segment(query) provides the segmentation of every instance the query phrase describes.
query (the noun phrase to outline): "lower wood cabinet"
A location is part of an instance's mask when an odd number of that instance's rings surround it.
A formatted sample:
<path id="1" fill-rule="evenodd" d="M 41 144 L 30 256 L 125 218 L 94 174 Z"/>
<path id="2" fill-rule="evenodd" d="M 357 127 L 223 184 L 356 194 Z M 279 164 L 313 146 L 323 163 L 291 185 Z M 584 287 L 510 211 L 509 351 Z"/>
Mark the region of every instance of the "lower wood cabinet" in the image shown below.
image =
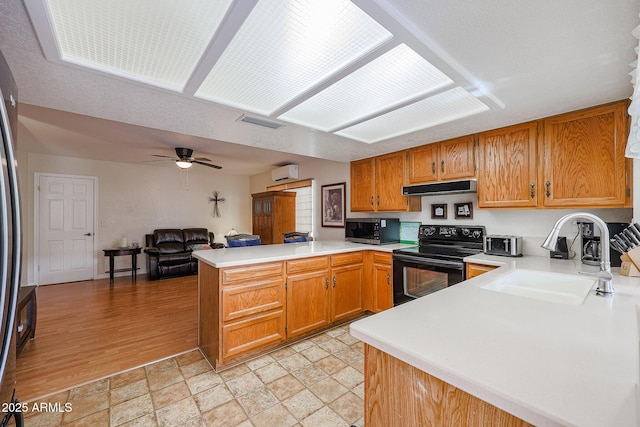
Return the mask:
<path id="1" fill-rule="evenodd" d="M 298 338 L 360 314 L 365 310 L 364 296 L 366 288 L 371 286 L 370 279 L 365 276 L 365 251 L 225 268 L 215 268 L 203 262 L 199 262 L 199 308 L 198 345 L 215 369 L 224 368 L 268 349 L 274 348 L 288 340 Z M 387 257 L 375 257 L 380 267 L 390 268 L 390 253 Z"/>
<path id="2" fill-rule="evenodd" d="M 330 292 L 329 280 L 329 257 L 325 256 L 298 260 L 287 261 L 287 277 L 286 288 L 288 306 L 287 327 L 287 336 L 292 337 L 300 335 L 328 325 L 331 321 L 330 314 L 331 305 L 329 296 Z"/>
<path id="3" fill-rule="evenodd" d="M 373 252 L 372 275 L 372 279 L 371 288 L 373 292 L 373 298 L 372 311 L 376 313 L 389 309 L 393 307 L 393 283 L 392 256 L 390 253 L 378 252 Z"/>
<path id="4" fill-rule="evenodd" d="M 521 419 L 412 366 L 365 343 L 364 389 L 365 411 L 364 424 L 370 426 L 403 427 L 408 425 L 433 426 L 453 425 L 458 426 L 532 426 Z"/>
<path id="5" fill-rule="evenodd" d="M 332 322 L 336 322 L 360 313 L 364 311 L 363 298 L 364 265 L 363 252 L 351 252 L 353 253 L 335 255 L 331 256 L 331 274 L 332 278 L 331 305 L 331 318 Z"/>
<path id="6" fill-rule="evenodd" d="M 470 279 L 480 275 L 499 267 L 489 265 L 470 263 L 466 263 L 466 279 Z"/>

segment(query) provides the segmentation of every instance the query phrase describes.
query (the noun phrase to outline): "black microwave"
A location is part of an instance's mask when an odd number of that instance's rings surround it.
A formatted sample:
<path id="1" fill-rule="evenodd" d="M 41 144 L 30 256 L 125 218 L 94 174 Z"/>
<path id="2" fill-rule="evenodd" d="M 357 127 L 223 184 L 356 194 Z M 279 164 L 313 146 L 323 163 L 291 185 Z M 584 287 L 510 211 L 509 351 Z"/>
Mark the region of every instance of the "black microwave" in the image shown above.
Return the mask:
<path id="1" fill-rule="evenodd" d="M 345 239 L 351 242 L 381 245 L 379 244 L 397 243 L 400 239 L 400 222 L 398 218 L 355 218 L 351 219 L 347 218 L 345 222 Z"/>

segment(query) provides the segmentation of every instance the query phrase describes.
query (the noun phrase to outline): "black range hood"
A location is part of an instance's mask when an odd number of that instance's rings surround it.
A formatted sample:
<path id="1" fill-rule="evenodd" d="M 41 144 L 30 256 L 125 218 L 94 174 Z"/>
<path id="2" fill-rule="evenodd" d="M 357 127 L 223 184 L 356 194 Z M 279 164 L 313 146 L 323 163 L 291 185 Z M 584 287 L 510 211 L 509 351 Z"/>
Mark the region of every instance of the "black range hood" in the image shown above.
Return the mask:
<path id="1" fill-rule="evenodd" d="M 462 180 L 460 181 L 453 181 L 432 183 L 407 186 L 403 186 L 403 190 L 402 192 L 404 196 L 423 196 L 462 193 L 473 193 L 477 191 L 477 180 Z"/>

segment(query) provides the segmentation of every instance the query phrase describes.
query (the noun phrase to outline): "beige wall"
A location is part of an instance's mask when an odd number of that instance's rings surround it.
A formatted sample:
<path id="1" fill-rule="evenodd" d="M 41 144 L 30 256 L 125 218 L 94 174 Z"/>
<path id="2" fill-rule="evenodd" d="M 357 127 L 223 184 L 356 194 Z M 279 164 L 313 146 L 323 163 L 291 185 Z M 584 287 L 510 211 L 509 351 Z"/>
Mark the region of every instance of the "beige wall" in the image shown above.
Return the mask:
<path id="1" fill-rule="evenodd" d="M 97 177 L 95 247 L 96 277 L 107 277 L 108 262 L 103 255 L 102 249 L 117 246 L 121 237 L 126 236 L 129 242 L 139 242 L 144 246 L 144 235 L 158 228 L 206 227 L 215 233 L 217 242 L 224 242 L 224 236 L 232 227 L 237 229 L 250 228 L 251 220 L 249 189 L 249 177 L 228 175 L 196 166 L 189 170 L 188 175 L 172 165 L 162 166 L 109 162 L 29 153 L 26 157 L 27 166 L 20 165 L 21 183 L 25 222 L 23 240 L 26 247 L 22 283 L 36 283 L 37 279 L 34 269 L 34 217 L 34 177 L 36 173 L 48 173 Z M 212 217 L 213 205 L 208 199 L 216 189 L 227 200 L 219 205 L 221 218 Z M 142 273 L 146 272 L 146 255 L 142 255 L 137 259 Z M 128 265 L 130 261 L 119 257 L 116 262 Z"/>
<path id="2" fill-rule="evenodd" d="M 347 207 L 349 207 L 349 181 L 350 167 L 349 163 L 336 162 L 332 161 L 316 159 L 298 163 L 299 169 L 299 179 L 314 178 L 314 191 L 313 195 L 314 205 L 314 230 L 313 235 L 316 240 L 344 240 L 344 228 L 333 228 L 321 227 L 321 223 L 320 210 L 318 206 L 320 202 L 321 186 L 331 184 L 345 182 L 347 187 Z M 271 172 L 267 172 L 259 175 L 252 176 L 250 182 L 250 189 L 251 193 L 256 193 L 265 191 L 266 187 L 276 184 L 271 177 Z"/>

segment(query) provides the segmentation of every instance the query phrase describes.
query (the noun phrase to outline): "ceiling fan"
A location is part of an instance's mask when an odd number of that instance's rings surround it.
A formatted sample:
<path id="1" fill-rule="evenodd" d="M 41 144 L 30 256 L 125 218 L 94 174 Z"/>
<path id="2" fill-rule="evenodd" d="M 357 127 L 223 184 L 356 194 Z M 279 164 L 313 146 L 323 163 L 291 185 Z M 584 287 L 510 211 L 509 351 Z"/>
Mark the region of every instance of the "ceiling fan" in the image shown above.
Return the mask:
<path id="1" fill-rule="evenodd" d="M 192 158 L 193 149 L 180 147 L 175 147 L 176 157 L 161 155 L 154 155 L 152 156 L 166 158 L 170 159 L 175 160 L 177 166 L 182 169 L 187 169 L 191 167 L 194 163 L 217 169 L 221 169 L 223 167 L 207 162 L 211 162 L 211 160 L 207 158 Z"/>

